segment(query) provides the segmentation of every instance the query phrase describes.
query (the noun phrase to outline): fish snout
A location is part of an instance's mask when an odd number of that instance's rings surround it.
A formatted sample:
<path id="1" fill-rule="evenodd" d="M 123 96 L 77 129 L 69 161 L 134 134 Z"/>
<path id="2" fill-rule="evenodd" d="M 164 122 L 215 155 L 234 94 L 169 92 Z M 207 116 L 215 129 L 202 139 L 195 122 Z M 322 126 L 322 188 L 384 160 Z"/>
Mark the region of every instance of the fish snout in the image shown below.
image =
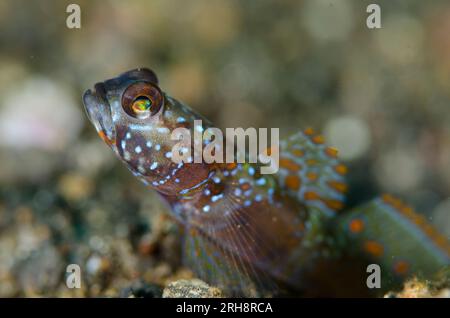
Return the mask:
<path id="1" fill-rule="evenodd" d="M 95 127 L 97 131 L 104 141 L 111 145 L 112 141 L 114 140 L 115 134 L 114 124 L 112 118 L 111 108 L 109 102 L 107 98 L 106 91 L 105 87 L 103 83 L 98 83 L 94 85 L 94 90 L 88 89 L 83 95 L 83 101 L 88 118 Z"/>

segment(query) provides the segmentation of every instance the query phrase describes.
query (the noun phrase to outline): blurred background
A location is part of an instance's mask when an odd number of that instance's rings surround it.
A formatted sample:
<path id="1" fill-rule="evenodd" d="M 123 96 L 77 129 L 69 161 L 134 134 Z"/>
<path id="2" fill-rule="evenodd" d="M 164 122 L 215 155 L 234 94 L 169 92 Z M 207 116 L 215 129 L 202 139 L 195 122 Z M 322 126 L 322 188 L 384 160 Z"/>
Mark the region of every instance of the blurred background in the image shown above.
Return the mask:
<path id="1" fill-rule="evenodd" d="M 420 211 L 443 233 L 450 237 L 450 4 L 446 1 L 397 1 L 291 0 L 269 1 L 205 0 L 97 1 L 30 1 L 2 0 L 0 9 L 0 296 L 128 296 L 139 292 L 159 296 L 161 285 L 178 277 L 191 277 L 191 273 L 180 266 L 178 241 L 173 224 L 164 217 L 164 209 L 154 194 L 143 187 L 125 168 L 98 137 L 84 113 L 81 94 L 96 82 L 140 66 L 150 67 L 158 74 L 162 89 L 211 119 L 219 127 L 279 127 L 283 137 L 309 126 L 325 133 L 328 143 L 340 149 L 341 158 L 349 165 L 351 190 L 348 202 L 351 206 L 383 192 L 396 194 Z M 65 285 L 65 267 L 70 263 L 81 264 L 84 288 L 70 291 Z M 374 1 L 381 6 L 382 29 L 368 29 L 366 7 Z M 81 29 L 68 29 L 66 7 L 73 2 L 81 6 Z"/>

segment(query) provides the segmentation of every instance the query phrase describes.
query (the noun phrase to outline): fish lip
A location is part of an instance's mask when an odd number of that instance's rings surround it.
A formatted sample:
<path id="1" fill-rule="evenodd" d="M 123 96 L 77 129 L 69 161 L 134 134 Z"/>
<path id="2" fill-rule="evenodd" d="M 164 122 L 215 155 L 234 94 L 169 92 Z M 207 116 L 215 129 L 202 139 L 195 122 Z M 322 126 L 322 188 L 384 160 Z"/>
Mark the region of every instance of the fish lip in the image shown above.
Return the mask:
<path id="1" fill-rule="evenodd" d="M 98 133 L 106 138 L 102 137 L 105 141 L 111 145 L 114 139 L 115 133 L 114 125 L 112 119 L 111 107 L 107 97 L 106 89 L 104 84 L 100 82 L 94 85 L 94 90 L 89 89 L 85 91 L 82 98 L 84 106 L 87 116 L 91 122 L 95 127 Z"/>

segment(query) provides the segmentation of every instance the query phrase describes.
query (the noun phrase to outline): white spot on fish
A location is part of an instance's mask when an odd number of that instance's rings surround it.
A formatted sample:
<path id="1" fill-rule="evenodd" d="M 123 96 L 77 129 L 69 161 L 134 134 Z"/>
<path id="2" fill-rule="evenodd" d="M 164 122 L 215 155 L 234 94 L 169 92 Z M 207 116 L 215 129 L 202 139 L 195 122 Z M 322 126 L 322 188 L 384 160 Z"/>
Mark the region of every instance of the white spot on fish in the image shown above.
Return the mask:
<path id="1" fill-rule="evenodd" d="M 138 154 L 141 153 L 142 149 L 140 146 L 136 146 L 135 148 L 135 152 Z"/>
<path id="2" fill-rule="evenodd" d="M 211 199 L 212 202 L 216 202 L 217 201 L 223 197 L 223 194 L 219 194 L 219 195 L 212 196 Z"/>
<path id="3" fill-rule="evenodd" d="M 151 166 L 150 167 L 151 170 L 153 170 L 157 168 L 158 164 L 157 162 L 153 162 Z"/>
<path id="4" fill-rule="evenodd" d="M 138 168 L 139 172 L 143 174 L 145 173 L 145 168 L 143 166 L 139 165 Z"/>
<path id="5" fill-rule="evenodd" d="M 203 208 L 204 213 L 205 212 L 209 212 L 210 210 L 210 206 L 209 205 L 205 205 Z"/>
<path id="6" fill-rule="evenodd" d="M 129 127 L 129 129 L 133 131 L 133 130 L 140 131 L 150 131 L 154 129 L 154 127 L 152 126 L 144 125 L 134 124 L 130 124 Z"/>

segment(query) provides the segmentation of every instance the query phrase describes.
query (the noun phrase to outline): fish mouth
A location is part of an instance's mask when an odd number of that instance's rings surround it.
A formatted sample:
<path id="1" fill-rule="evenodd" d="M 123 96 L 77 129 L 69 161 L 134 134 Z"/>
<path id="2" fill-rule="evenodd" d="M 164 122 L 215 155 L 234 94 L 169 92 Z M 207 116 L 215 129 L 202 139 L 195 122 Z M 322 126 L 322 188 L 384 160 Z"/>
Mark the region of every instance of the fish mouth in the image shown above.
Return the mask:
<path id="1" fill-rule="evenodd" d="M 94 90 L 88 89 L 83 95 L 83 101 L 87 115 L 89 119 L 95 127 L 97 131 L 100 136 L 105 142 L 111 146 L 114 142 L 115 136 L 115 132 L 114 125 L 112 119 L 111 108 L 108 100 L 106 95 L 106 89 L 104 83 L 101 82 L 94 85 Z"/>

